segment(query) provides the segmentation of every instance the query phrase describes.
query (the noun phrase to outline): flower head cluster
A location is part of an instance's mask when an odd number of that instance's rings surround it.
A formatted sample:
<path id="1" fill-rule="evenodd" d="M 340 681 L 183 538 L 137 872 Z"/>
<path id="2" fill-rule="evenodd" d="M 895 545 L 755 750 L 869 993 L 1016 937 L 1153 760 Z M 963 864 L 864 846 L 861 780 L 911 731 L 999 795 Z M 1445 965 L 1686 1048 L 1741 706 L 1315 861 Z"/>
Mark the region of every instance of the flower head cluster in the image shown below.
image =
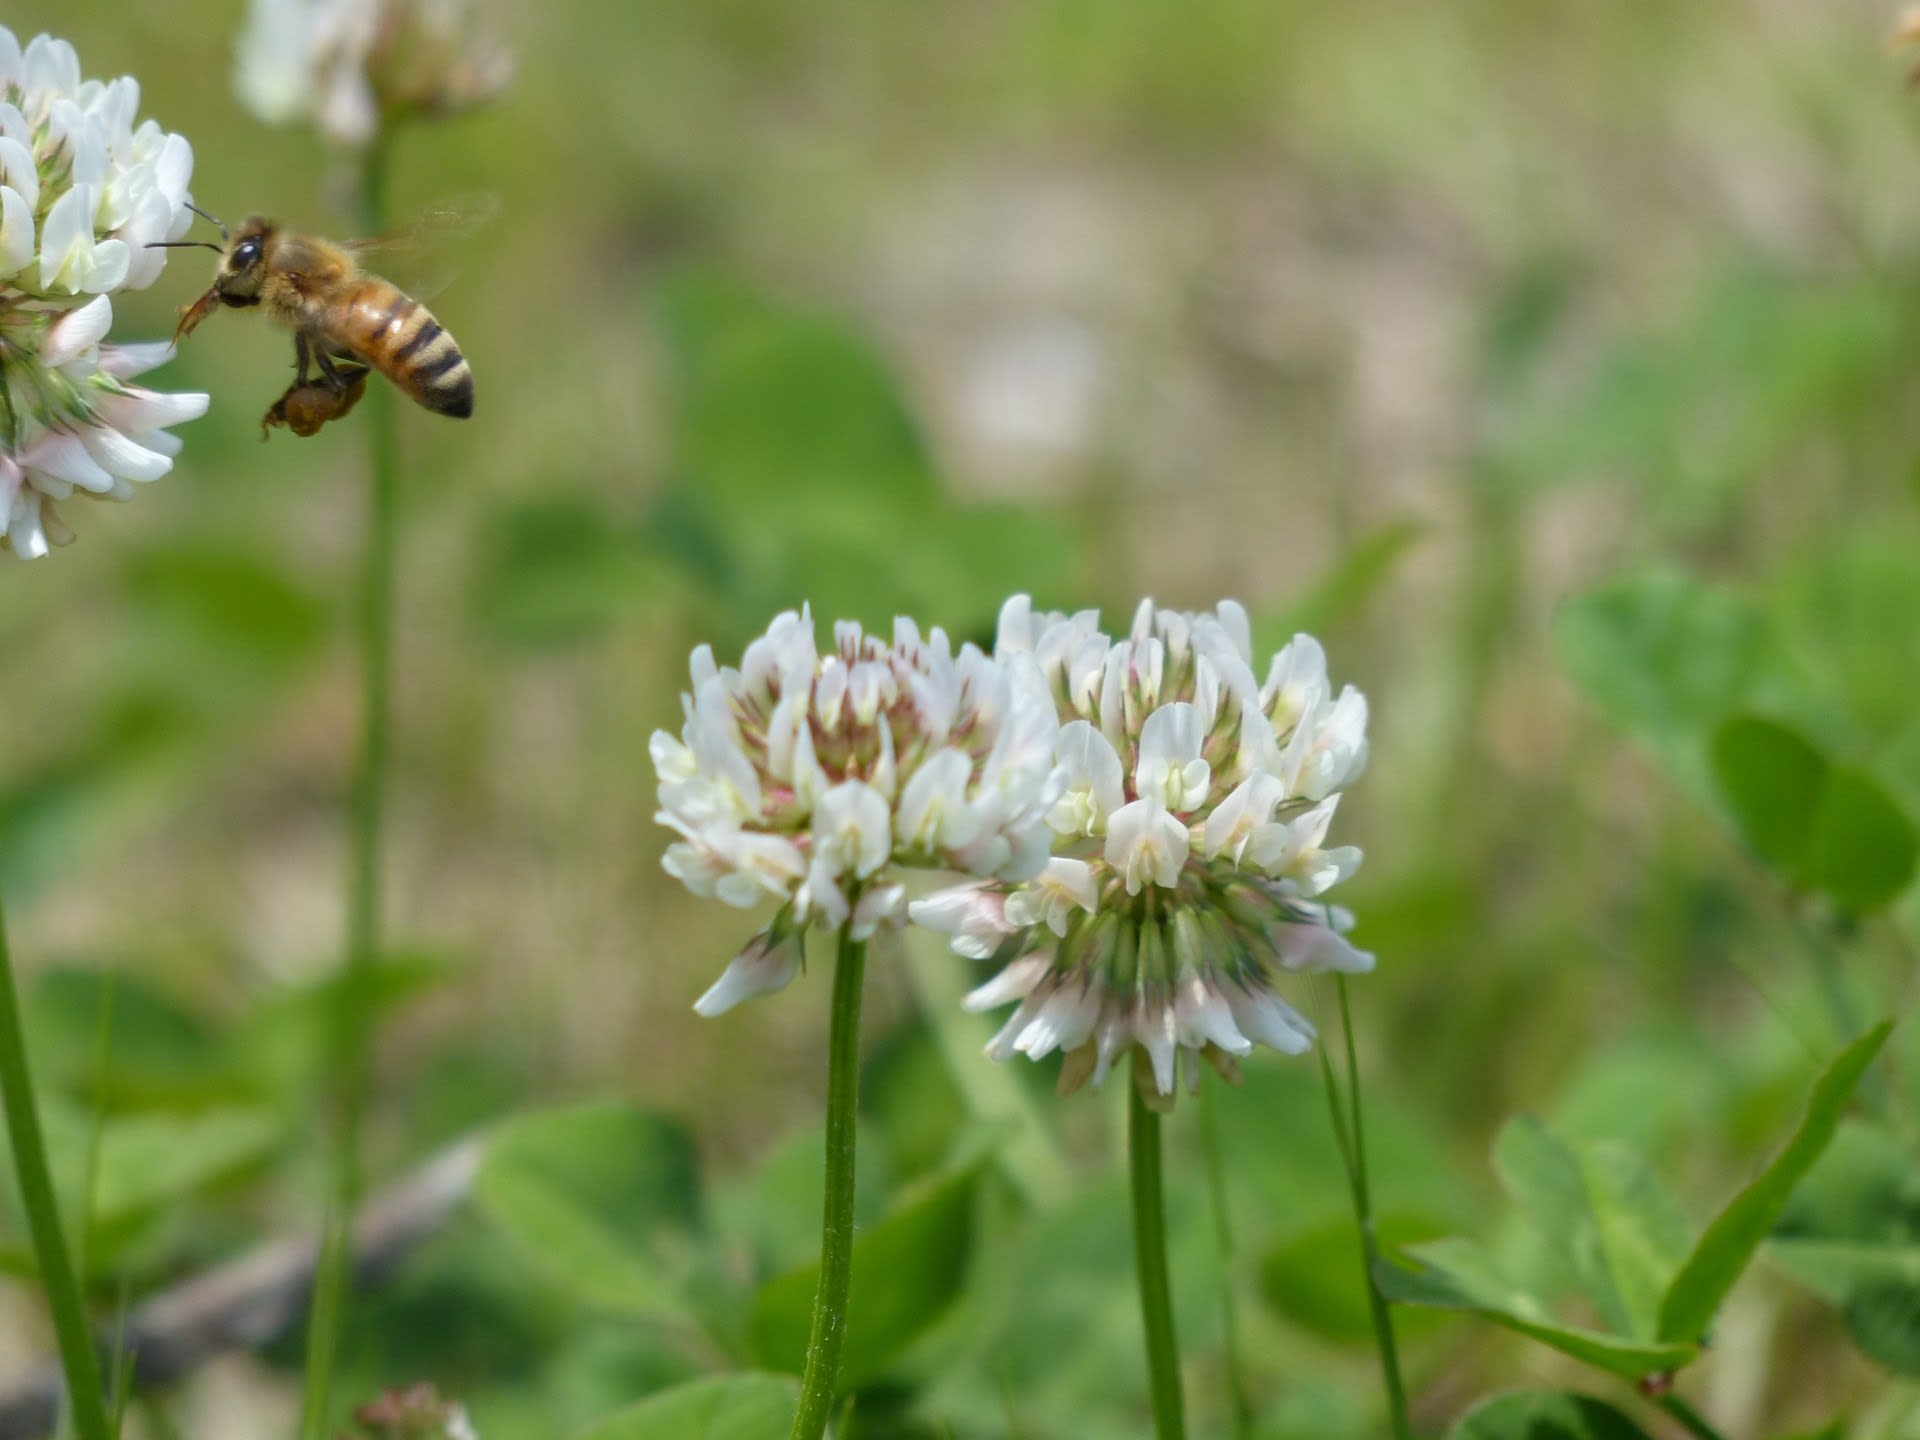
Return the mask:
<path id="1" fill-rule="evenodd" d="M 472 0 L 253 0 L 238 47 L 237 88 L 245 105 L 268 123 L 311 122 L 337 143 L 357 147 L 370 141 L 385 120 L 401 115 L 450 113 L 486 103 L 504 91 L 514 72 L 511 53 L 485 31 Z"/>
<path id="2" fill-rule="evenodd" d="M 1065 1052 L 1061 1089 L 1102 1078 L 1115 1060 L 1137 1050 L 1145 1057 L 1142 1086 L 1154 1098 L 1174 1093 L 1179 1054 L 1205 1059 L 1227 1072 L 1257 1042 L 1294 1054 L 1310 1045 L 1314 1027 L 1272 989 L 1278 971 L 1366 970 L 1373 959 L 1341 938 L 1350 918 L 1316 899 L 1358 866 L 1359 851 L 1325 844 L 1342 789 L 1366 762 L 1367 702 L 1351 687 L 1333 694 L 1320 645 L 1301 634 L 1272 658 L 1264 682 L 1254 674 L 1248 617 L 1231 601 L 1206 615 L 1139 607 L 1129 637 L 1116 641 L 1100 632 L 1097 612 L 1039 616 L 1018 596 L 1002 612 L 995 655 L 1004 663 L 1029 660 L 1041 670 L 1062 723 L 1055 746 L 1065 782 L 1047 814 L 1057 851 L 1038 875 L 1014 884 L 974 881 L 914 903 L 915 922 L 952 934 L 959 954 L 1008 961 L 999 975 L 968 997 L 973 1009 L 1020 1002 L 988 1051 L 997 1058 Z"/>
<path id="3" fill-rule="evenodd" d="M 73 495 L 120 500 L 169 470 L 180 443 L 165 428 L 205 413 L 205 394 L 161 394 L 128 382 L 170 357 L 168 345 L 104 345 L 112 320 L 111 293 L 148 286 L 161 273 L 167 252 L 147 245 L 182 235 L 192 218 L 188 205 L 193 156 L 188 141 L 149 120 L 137 123 L 140 90 L 134 79 L 83 80 L 73 46 L 42 34 L 22 48 L 11 31 L 0 26 L 0 545 L 21 557 L 37 557 L 72 538 L 54 504 Z"/>
<path id="4" fill-rule="evenodd" d="M 666 852 L 664 867 L 695 893 L 745 908 L 772 899 L 781 910 L 696 1007 L 708 1015 L 787 983 L 800 966 L 800 935 L 807 926 L 848 927 L 856 939 L 905 922 L 908 902 L 895 866 L 936 866 L 1006 883 L 1030 880 L 1045 866 L 1053 834 L 1046 820 L 1060 793 L 1055 761 L 1057 721 L 1039 666 L 1030 654 L 998 661 L 967 644 L 956 655 L 938 627 L 923 638 L 911 620 L 896 620 L 891 644 L 847 621 L 836 624 L 832 649 L 818 652 L 810 613 L 784 613 L 748 647 L 738 668 L 718 668 L 708 646 L 695 650 L 681 736 L 656 731 L 650 747 L 659 782 L 659 821 L 681 836 Z"/>
<path id="5" fill-rule="evenodd" d="M 354 1414 L 355 1423 L 370 1440 L 478 1440 L 465 1407 L 455 1402 L 442 1400 L 432 1384 L 424 1382 L 405 1389 L 389 1391 L 373 1402 L 358 1408 Z"/>

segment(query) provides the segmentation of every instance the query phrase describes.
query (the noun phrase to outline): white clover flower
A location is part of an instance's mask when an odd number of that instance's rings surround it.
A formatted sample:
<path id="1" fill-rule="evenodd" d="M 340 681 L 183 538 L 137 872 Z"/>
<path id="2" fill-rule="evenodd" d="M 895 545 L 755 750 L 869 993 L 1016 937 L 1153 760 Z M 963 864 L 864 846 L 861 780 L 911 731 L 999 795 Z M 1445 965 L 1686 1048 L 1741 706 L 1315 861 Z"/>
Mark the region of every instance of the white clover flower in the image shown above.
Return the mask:
<path id="1" fill-rule="evenodd" d="M 110 294 L 151 284 L 163 270 L 167 252 L 148 243 L 178 238 L 188 226 L 193 153 L 187 141 L 150 120 L 137 123 L 140 87 L 130 76 L 108 82 L 82 79 L 78 57 L 69 43 L 40 34 L 22 48 L 11 31 L 0 25 L 0 550 L 35 559 L 73 536 L 55 504 L 74 496 L 121 500 L 170 469 L 180 444 L 166 428 L 205 413 L 206 394 L 162 394 L 128 382 L 171 357 L 170 345 L 106 345 L 113 314 Z"/>
<path id="2" fill-rule="evenodd" d="M 1138 1051 L 1142 1092 L 1161 1105 L 1174 1093 L 1183 1052 L 1190 1085 L 1202 1057 L 1230 1076 L 1255 1042 L 1292 1054 L 1308 1048 L 1315 1028 L 1274 991 L 1278 971 L 1368 971 L 1374 959 L 1342 938 L 1352 917 L 1316 898 L 1358 868 L 1359 850 L 1325 845 L 1342 788 L 1361 773 L 1366 759 L 1367 701 L 1352 686 L 1333 694 L 1319 643 L 1302 634 L 1273 657 L 1264 685 L 1254 675 L 1248 617 L 1233 601 L 1206 615 L 1139 607 L 1129 637 L 1116 643 L 1100 632 L 1097 612 L 1037 616 L 1022 595 L 1002 610 L 995 658 L 1037 664 L 1061 720 L 1055 751 L 1063 782 L 1046 815 L 1057 852 L 1039 873 L 1013 881 L 990 879 L 953 886 L 912 904 L 914 922 L 952 935 L 956 954 L 1007 963 L 967 999 L 974 1010 L 1019 1002 L 1014 1015 L 987 1048 L 996 1059 L 1063 1051 L 1062 1093 L 1103 1078 L 1115 1060 Z"/>
<path id="3" fill-rule="evenodd" d="M 908 901 L 896 867 L 937 867 L 1010 883 L 1032 879 L 1046 866 L 1052 834 L 1047 821 L 1061 789 L 1055 760 L 1057 721 L 1041 670 L 1028 655 L 997 661 L 968 644 L 956 655 L 938 627 L 923 639 L 912 620 L 896 619 L 891 645 L 848 621 L 836 625 L 834 649 L 818 653 L 810 612 L 784 613 L 747 648 L 738 668 L 719 668 L 708 646 L 695 650 L 682 734 L 654 733 L 650 748 L 658 779 L 659 821 L 682 837 L 667 849 L 663 866 L 694 893 L 744 908 L 775 900 L 781 908 L 695 1007 L 704 1015 L 720 1014 L 745 998 L 783 988 L 801 968 L 801 938 L 806 927 L 848 928 L 856 940 L 905 923 Z"/>
<path id="4" fill-rule="evenodd" d="M 339 144 L 357 148 L 371 140 L 386 118 L 404 114 L 442 114 L 473 107 L 495 98 L 512 79 L 511 53 L 488 36 L 472 0 L 253 0 L 237 47 L 236 88 L 243 104 L 263 120 L 277 124 L 310 122 Z"/>

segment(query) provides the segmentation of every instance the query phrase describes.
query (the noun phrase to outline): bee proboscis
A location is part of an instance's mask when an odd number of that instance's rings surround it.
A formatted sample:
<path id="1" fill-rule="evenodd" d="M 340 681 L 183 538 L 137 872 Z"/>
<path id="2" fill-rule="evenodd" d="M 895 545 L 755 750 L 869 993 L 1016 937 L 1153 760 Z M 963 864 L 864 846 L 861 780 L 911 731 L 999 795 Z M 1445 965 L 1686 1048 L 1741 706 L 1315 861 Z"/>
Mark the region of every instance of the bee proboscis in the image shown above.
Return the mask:
<path id="1" fill-rule="evenodd" d="M 219 253 L 213 285 L 182 312 L 175 340 L 188 336 L 218 306 L 261 309 L 271 321 L 293 332 L 296 377 L 262 419 L 263 431 L 282 424 L 305 437 L 348 412 L 363 394 L 368 371 L 378 371 L 413 401 L 438 414 L 467 419 L 474 411 L 472 370 L 453 337 L 420 302 L 389 281 L 361 269 L 356 256 L 380 245 L 381 241 L 340 243 L 285 227 L 263 216 L 253 215 L 232 229 L 195 208 L 221 230 L 222 242 L 166 242 L 214 249 Z"/>

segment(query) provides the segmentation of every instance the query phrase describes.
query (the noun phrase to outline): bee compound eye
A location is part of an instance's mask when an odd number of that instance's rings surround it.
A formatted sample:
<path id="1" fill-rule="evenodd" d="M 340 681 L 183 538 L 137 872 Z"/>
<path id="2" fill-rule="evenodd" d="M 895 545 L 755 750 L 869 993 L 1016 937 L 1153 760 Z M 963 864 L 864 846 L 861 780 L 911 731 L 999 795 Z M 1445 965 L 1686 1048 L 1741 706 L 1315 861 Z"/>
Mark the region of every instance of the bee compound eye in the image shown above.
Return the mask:
<path id="1" fill-rule="evenodd" d="M 234 268 L 241 269 L 249 267 L 259 259 L 260 247 L 257 240 L 249 239 L 236 246 L 233 257 Z"/>

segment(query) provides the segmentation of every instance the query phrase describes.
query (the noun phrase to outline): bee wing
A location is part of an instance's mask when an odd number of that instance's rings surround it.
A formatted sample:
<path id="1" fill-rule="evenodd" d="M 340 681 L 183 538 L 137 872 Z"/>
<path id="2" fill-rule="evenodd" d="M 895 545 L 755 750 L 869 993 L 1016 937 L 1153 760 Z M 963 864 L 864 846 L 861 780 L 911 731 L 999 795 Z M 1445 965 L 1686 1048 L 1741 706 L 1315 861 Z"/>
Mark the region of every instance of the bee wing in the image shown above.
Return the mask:
<path id="1" fill-rule="evenodd" d="M 422 211 L 394 230 L 346 242 L 344 246 L 363 267 L 391 281 L 416 299 L 426 300 L 446 287 L 453 275 L 452 259 L 462 243 L 494 222 L 501 208 L 498 193 L 483 191 L 448 198 Z"/>

